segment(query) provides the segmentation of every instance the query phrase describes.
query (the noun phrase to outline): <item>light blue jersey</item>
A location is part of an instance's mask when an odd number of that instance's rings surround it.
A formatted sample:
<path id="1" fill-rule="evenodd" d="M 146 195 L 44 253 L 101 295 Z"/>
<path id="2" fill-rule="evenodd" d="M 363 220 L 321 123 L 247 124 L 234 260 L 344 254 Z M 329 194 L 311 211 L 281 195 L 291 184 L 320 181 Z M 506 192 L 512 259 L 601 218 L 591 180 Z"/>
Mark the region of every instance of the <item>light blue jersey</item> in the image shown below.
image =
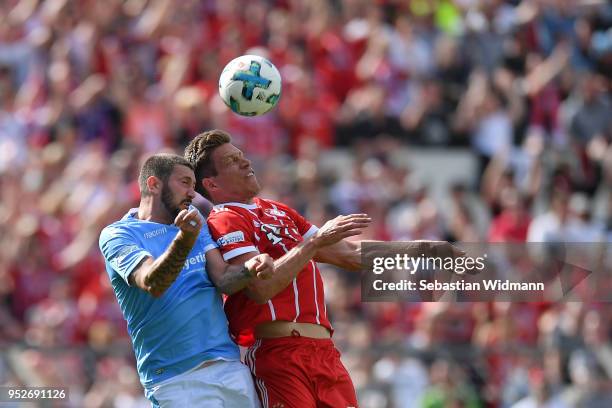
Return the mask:
<path id="1" fill-rule="evenodd" d="M 120 220 L 106 227 L 101 233 L 99 245 L 104 256 L 108 275 L 127 324 L 135 353 L 140 380 L 145 388 L 190 370 L 206 360 L 216 359 L 239 360 L 239 350 L 229 337 L 227 320 L 223 310 L 221 295 L 210 280 L 205 268 L 205 253 L 216 246 L 205 223 L 196 242 L 176 280 L 161 297 L 155 298 L 140 288 L 128 285 L 128 277 L 146 256 L 157 258 L 165 252 L 179 231 L 177 226 L 140 220 L 135 217 L 137 210 L 133 209 Z"/>

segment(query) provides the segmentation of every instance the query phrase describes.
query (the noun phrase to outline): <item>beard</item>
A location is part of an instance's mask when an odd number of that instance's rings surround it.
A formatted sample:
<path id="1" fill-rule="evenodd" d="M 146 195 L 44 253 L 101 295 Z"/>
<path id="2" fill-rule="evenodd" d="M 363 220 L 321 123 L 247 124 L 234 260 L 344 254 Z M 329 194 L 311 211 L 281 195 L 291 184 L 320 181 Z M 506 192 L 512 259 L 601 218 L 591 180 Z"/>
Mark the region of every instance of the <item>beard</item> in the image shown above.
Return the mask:
<path id="1" fill-rule="evenodd" d="M 161 201 L 166 211 L 170 214 L 174 220 L 181 210 L 179 206 L 174 201 L 174 196 L 172 192 L 166 183 L 163 184 L 161 195 Z"/>

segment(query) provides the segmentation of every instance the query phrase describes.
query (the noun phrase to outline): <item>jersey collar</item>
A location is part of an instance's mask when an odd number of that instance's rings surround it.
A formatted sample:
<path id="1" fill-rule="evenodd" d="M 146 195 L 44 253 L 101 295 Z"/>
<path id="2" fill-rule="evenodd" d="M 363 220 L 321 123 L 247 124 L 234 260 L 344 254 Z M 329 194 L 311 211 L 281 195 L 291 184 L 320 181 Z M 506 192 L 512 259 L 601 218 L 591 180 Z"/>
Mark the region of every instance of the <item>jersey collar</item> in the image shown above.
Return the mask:
<path id="1" fill-rule="evenodd" d="M 259 206 L 255 203 L 251 204 L 247 204 L 236 202 L 229 202 L 220 204 L 214 206 L 214 209 L 218 210 L 221 209 L 226 206 L 234 206 L 242 208 L 251 210 L 259 208 L 257 207 Z"/>

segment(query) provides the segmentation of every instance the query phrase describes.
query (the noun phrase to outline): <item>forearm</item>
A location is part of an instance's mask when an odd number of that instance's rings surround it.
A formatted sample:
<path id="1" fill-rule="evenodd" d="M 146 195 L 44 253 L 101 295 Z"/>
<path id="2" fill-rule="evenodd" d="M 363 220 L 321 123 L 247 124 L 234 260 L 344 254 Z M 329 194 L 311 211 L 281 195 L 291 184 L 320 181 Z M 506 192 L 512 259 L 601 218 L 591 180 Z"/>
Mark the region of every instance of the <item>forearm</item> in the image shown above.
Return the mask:
<path id="1" fill-rule="evenodd" d="M 179 234 L 172 242 L 167 250 L 158 258 L 154 262 L 144 276 L 143 281 L 145 287 L 153 296 L 158 297 L 162 295 L 172 284 L 176 279 L 183 268 L 188 255 L 192 248 L 195 240 L 183 237 Z"/>
<path id="2" fill-rule="evenodd" d="M 315 256 L 315 261 L 329 264 L 351 271 L 359 271 L 362 269 L 361 250 L 361 241 L 356 242 L 343 240 L 335 244 L 318 250 Z"/>
<path id="3" fill-rule="evenodd" d="M 368 242 L 382 242 L 380 241 L 349 241 L 343 240 L 335 244 L 318 250 L 315 256 L 315 261 L 323 263 L 327 263 L 349 271 L 360 271 L 363 269 L 362 260 L 362 244 Z M 411 253 L 415 256 L 419 256 L 424 253 L 431 254 L 433 249 L 431 241 L 411 241 L 404 244 L 406 253 Z"/>
<path id="4" fill-rule="evenodd" d="M 252 299 L 258 303 L 264 303 L 286 288 L 316 253 L 317 247 L 312 239 L 308 239 L 299 244 L 274 262 L 275 273 L 271 279 L 263 280 L 253 280 L 247 287 L 247 295 Z"/>
<path id="5" fill-rule="evenodd" d="M 221 278 L 216 284 L 217 288 L 224 294 L 231 295 L 243 289 L 253 280 L 253 276 L 245 266 L 240 264 L 236 265 L 228 265 L 223 273 Z"/>

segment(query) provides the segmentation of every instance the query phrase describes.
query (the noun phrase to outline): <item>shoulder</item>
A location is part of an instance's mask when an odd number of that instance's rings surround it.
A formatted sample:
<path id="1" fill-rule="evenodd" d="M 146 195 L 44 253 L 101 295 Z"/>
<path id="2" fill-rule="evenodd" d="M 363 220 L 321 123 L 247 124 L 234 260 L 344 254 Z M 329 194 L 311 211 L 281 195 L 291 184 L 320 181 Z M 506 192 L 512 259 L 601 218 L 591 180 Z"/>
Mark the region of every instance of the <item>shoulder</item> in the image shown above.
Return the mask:
<path id="1" fill-rule="evenodd" d="M 229 206 L 217 206 L 219 207 L 214 207 L 211 211 L 208 216 L 208 221 L 215 220 L 229 219 L 239 217 L 244 217 L 237 209 Z"/>
<path id="2" fill-rule="evenodd" d="M 229 211 L 225 211 L 215 214 L 211 213 L 207 221 L 208 226 L 210 229 L 210 234 L 216 239 L 227 234 L 231 235 L 227 237 L 228 242 L 238 238 L 230 234 L 240 232 L 242 238 L 244 238 L 244 233 L 251 233 L 253 226 L 253 219 L 235 212 Z"/>
<path id="3" fill-rule="evenodd" d="M 218 224 L 223 223 L 231 222 L 232 223 L 241 222 L 245 222 L 250 224 L 250 220 L 254 217 L 248 210 L 233 206 L 227 206 L 223 205 L 221 206 L 216 206 L 210 213 L 207 219 L 209 226 L 213 227 Z"/>
<path id="4" fill-rule="evenodd" d="M 257 197 L 256 199 L 255 197 L 255 202 L 258 206 L 262 208 L 266 207 L 287 207 L 286 205 L 280 202 L 274 200 Z"/>
<path id="5" fill-rule="evenodd" d="M 119 253 L 125 254 L 126 251 L 134 251 L 139 245 L 139 241 L 136 237 L 136 234 L 124 222 L 119 221 L 105 227 L 100 234 L 98 242 L 99 249 L 106 258 L 110 257 Z"/>
<path id="6" fill-rule="evenodd" d="M 269 215 L 284 216 L 288 213 L 293 214 L 297 212 L 286 204 L 277 201 L 271 200 L 258 198 L 258 204 L 265 212 L 269 212 L 271 214 Z"/>
<path id="7" fill-rule="evenodd" d="M 123 220 L 119 220 L 109 225 L 102 229 L 99 239 L 101 243 L 108 240 L 118 237 L 132 236 L 132 231 L 129 224 L 128 224 Z"/>

